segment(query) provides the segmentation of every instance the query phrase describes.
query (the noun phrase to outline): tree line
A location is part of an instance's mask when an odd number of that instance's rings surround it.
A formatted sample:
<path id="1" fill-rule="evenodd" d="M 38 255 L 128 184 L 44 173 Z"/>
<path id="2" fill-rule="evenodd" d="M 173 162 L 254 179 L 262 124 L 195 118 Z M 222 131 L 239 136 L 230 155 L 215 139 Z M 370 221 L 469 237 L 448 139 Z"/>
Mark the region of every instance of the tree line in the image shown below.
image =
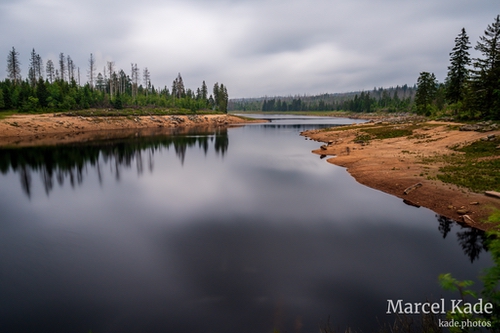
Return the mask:
<path id="1" fill-rule="evenodd" d="M 204 80 L 200 88 L 193 90 L 185 87 L 180 72 L 174 80 L 170 89 L 166 86 L 162 88 L 156 88 L 151 82 L 151 73 L 147 67 L 140 71 L 136 63 L 132 63 L 129 74 L 122 69 L 116 69 L 114 61 L 108 61 L 102 72 L 97 72 L 95 57 L 91 53 L 88 61 L 87 82 L 81 85 L 81 77 L 80 68 L 76 66 L 71 57 L 60 53 L 57 64 L 51 58 L 44 63 L 40 55 L 33 49 L 30 53 L 28 75 L 24 80 L 21 75 L 21 63 L 19 54 L 13 46 L 7 57 L 7 78 L 0 82 L 0 110 L 15 110 L 20 112 L 43 111 L 70 110 L 99 108 L 147 107 L 147 106 L 188 109 L 194 112 L 198 110 L 208 110 L 222 112 L 227 112 L 228 100 L 228 93 L 225 84 L 214 83 L 211 95 Z"/>
<path id="2" fill-rule="evenodd" d="M 493 23 L 487 26 L 484 35 L 480 37 L 474 49 L 482 55 L 477 58 L 471 58 L 469 50 L 471 48 L 469 38 L 464 27 L 455 39 L 455 45 L 450 53 L 450 63 L 445 83 L 438 83 L 434 73 L 424 72 L 420 73 L 417 84 L 417 92 L 415 100 L 417 114 L 430 115 L 445 110 L 462 119 L 500 119 L 500 15 L 497 15 Z"/>
<path id="3" fill-rule="evenodd" d="M 411 111 L 416 91 L 416 86 L 412 87 L 406 85 L 387 88 L 375 88 L 371 91 L 367 91 L 306 96 L 280 97 L 231 100 L 229 104 L 229 110 L 254 111 L 272 111 L 276 112 L 293 111 L 341 111 L 364 112 L 383 111 L 390 112 Z"/>

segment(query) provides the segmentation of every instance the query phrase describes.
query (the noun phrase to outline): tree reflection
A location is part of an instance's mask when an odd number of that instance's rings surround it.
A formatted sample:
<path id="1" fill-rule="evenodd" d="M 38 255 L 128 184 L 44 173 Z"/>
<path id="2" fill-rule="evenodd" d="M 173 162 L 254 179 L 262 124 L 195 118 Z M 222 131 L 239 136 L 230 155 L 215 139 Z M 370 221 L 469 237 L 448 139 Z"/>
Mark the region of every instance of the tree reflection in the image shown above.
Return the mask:
<path id="1" fill-rule="evenodd" d="M 59 186 L 63 186 L 68 179 L 73 189 L 75 184 L 82 185 L 88 166 L 96 170 L 99 183 L 103 182 L 102 164 L 108 165 L 116 180 L 120 181 L 122 169 L 135 167 L 139 176 L 143 174 L 145 168 L 152 173 L 154 169 L 154 152 L 173 147 L 176 155 L 183 166 L 187 150 L 194 148 L 202 149 L 206 155 L 212 143 L 215 154 L 224 156 L 227 151 L 229 143 L 227 129 L 222 128 L 211 131 L 179 133 L 143 136 L 136 134 L 117 139 L 101 140 L 84 143 L 78 143 L 50 146 L 14 148 L 0 149 L 0 170 L 4 175 L 11 169 L 19 174 L 21 186 L 25 195 L 31 198 L 32 192 L 32 172 L 39 172 L 42 184 L 47 195 L 54 189 L 55 180 Z"/>
<path id="2" fill-rule="evenodd" d="M 468 257 L 470 259 L 471 263 L 478 259 L 480 254 L 483 250 L 488 251 L 487 245 L 486 244 L 487 236 L 485 232 L 481 230 L 472 227 L 464 226 L 453 220 L 441 215 L 436 215 L 437 219 L 438 217 L 439 227 L 438 228 L 445 239 L 454 224 L 460 225 L 461 230 L 456 233 L 458 241 L 462 248 L 464 252 Z"/>

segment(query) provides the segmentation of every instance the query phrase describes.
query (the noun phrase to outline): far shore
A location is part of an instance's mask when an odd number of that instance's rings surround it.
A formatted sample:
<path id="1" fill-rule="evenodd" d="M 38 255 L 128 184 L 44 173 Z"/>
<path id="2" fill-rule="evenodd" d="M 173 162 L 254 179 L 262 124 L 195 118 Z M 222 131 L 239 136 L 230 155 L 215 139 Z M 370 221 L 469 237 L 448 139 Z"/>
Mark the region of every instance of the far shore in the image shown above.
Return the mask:
<path id="1" fill-rule="evenodd" d="M 182 130 L 196 127 L 205 128 L 224 127 L 256 122 L 263 122 L 263 120 L 254 120 L 233 115 L 219 114 L 197 115 L 159 115 L 137 116 L 72 116 L 54 113 L 55 114 L 16 114 L 0 120 L 0 146 L 19 146 L 46 145 L 86 141 L 96 138 L 109 137 L 123 132 L 140 131 L 146 133 L 156 133 L 169 130 Z"/>
<path id="2" fill-rule="evenodd" d="M 474 131 L 459 131 L 458 127 L 462 124 L 447 122 L 428 121 L 421 128 L 414 131 L 414 135 L 394 138 L 372 140 L 367 144 L 358 141 L 361 126 L 374 126 L 373 123 L 359 124 L 341 131 L 329 130 L 311 130 L 300 133 L 307 138 L 326 144 L 312 152 L 327 158 L 327 162 L 344 167 L 360 183 L 370 187 L 401 198 L 405 203 L 417 207 L 426 207 L 438 214 L 462 223 L 484 230 L 491 230 L 494 226 L 485 222 L 494 209 L 500 209 L 500 199 L 490 197 L 482 193 L 476 193 L 464 188 L 445 183 L 435 178 L 442 163 L 422 164 L 422 158 L 451 154 L 455 152 L 449 147 L 456 146 L 463 146 L 479 140 L 487 135 L 500 135 L 500 130 L 492 131 L 486 134 Z M 417 186 L 406 195 L 403 191 L 417 184 L 422 184 Z M 401 122 L 401 128 L 407 125 Z M 500 158 L 500 154 L 493 158 Z"/>

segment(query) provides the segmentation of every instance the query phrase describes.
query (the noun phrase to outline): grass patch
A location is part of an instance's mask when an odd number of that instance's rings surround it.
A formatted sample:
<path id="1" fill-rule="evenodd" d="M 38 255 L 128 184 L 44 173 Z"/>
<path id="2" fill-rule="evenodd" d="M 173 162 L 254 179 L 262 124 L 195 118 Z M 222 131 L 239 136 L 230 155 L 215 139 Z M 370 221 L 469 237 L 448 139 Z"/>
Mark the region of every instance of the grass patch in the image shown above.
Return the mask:
<path id="1" fill-rule="evenodd" d="M 386 126 L 380 127 L 366 128 L 360 129 L 364 132 L 370 135 L 372 139 L 385 139 L 401 137 L 410 136 L 413 134 L 414 125 L 405 127 L 397 126 Z"/>
<path id="2" fill-rule="evenodd" d="M 454 150 L 463 154 L 456 153 L 445 156 L 439 156 L 423 159 L 422 163 L 444 163 L 445 165 L 439 168 L 438 179 L 444 182 L 453 184 L 464 187 L 476 192 L 480 192 L 488 190 L 500 191 L 500 150 L 496 148 L 500 143 L 498 137 L 496 140 L 488 141 L 478 141 L 461 148 L 455 148 Z"/>
<path id="3" fill-rule="evenodd" d="M 18 112 L 13 110 L 8 110 L 6 111 L 1 111 L 0 114 L 0 120 L 2 120 L 13 115 L 18 114 Z"/>

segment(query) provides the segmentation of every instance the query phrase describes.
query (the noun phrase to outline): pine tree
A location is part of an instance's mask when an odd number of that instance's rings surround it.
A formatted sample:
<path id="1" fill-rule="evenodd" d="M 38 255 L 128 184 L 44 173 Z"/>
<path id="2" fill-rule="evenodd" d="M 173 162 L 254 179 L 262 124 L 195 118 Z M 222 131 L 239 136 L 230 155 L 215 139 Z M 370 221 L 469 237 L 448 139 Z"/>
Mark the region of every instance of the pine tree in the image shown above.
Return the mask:
<path id="1" fill-rule="evenodd" d="M 179 72 L 177 78 L 173 81 L 172 90 L 172 95 L 176 97 L 174 98 L 182 98 L 186 96 L 186 94 L 185 89 L 182 77 L 180 73 Z"/>
<path id="2" fill-rule="evenodd" d="M 417 90 L 415 100 L 416 105 L 418 114 L 427 115 L 431 115 L 431 106 L 434 99 L 436 95 L 438 86 L 437 85 L 437 81 L 434 73 L 425 72 L 421 72 L 417 82 Z"/>
<path id="3" fill-rule="evenodd" d="M 53 83 L 55 78 L 56 78 L 55 71 L 55 69 L 53 61 L 49 59 L 46 64 L 46 70 L 47 78 L 50 83 Z"/>
<path id="4" fill-rule="evenodd" d="M 62 81 L 66 80 L 65 79 L 66 70 L 65 57 L 63 53 L 60 53 L 59 58 L 59 70 L 60 68 L 59 75 L 59 79 Z"/>
<path id="5" fill-rule="evenodd" d="M 497 15 L 495 21 L 492 25 L 488 25 L 485 31 L 485 35 L 480 37 L 475 49 L 481 52 L 484 58 L 475 59 L 473 75 L 473 83 L 474 106 L 481 111 L 482 117 L 492 117 L 500 120 L 500 15 Z"/>
<path id="6" fill-rule="evenodd" d="M 201 98 L 205 101 L 207 100 L 208 96 L 208 89 L 206 84 L 204 80 L 202 83 L 201 92 Z"/>
<path id="7" fill-rule="evenodd" d="M 21 80 L 21 71 L 19 57 L 19 53 L 14 49 L 16 48 L 12 47 L 12 50 L 9 52 L 7 62 L 7 67 L 8 77 L 14 84 L 18 84 Z"/>
<path id="8" fill-rule="evenodd" d="M 36 53 L 34 48 L 33 48 L 30 55 L 30 65 L 28 75 L 29 80 L 32 87 L 35 87 L 40 76 L 41 69 L 40 68 L 40 63 L 39 63 L 41 60 L 40 56 Z"/>
<path id="9" fill-rule="evenodd" d="M 462 28 L 461 33 L 455 38 L 455 46 L 450 54 L 450 65 L 448 68 L 448 74 L 446 80 L 446 97 L 449 102 L 456 103 L 463 100 L 467 83 L 469 76 L 469 71 L 467 67 L 471 64 L 470 53 L 469 55 L 470 44 L 469 39 L 464 28 Z"/>

